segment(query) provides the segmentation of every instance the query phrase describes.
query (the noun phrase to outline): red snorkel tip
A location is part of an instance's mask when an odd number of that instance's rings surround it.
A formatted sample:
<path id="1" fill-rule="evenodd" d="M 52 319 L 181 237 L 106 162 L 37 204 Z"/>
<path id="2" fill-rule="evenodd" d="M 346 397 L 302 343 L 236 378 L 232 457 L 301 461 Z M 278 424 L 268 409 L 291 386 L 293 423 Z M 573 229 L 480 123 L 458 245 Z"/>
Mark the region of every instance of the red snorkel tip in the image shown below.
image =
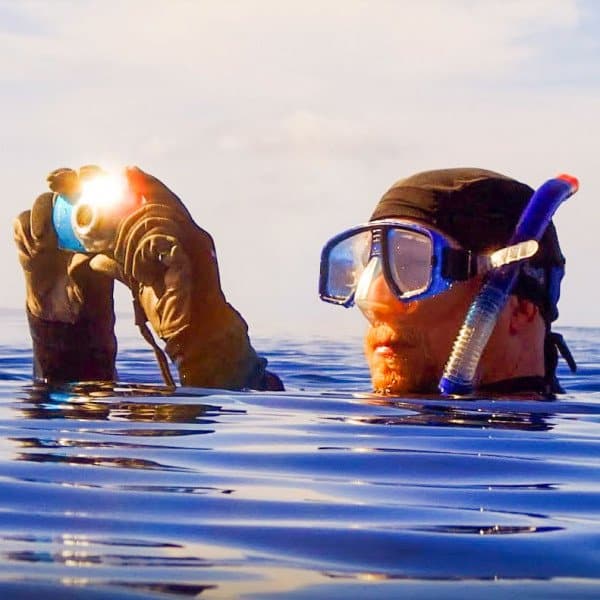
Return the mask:
<path id="1" fill-rule="evenodd" d="M 568 183 L 569 183 L 574 193 L 579 190 L 579 182 L 577 178 L 568 174 L 560 174 L 556 177 Z"/>

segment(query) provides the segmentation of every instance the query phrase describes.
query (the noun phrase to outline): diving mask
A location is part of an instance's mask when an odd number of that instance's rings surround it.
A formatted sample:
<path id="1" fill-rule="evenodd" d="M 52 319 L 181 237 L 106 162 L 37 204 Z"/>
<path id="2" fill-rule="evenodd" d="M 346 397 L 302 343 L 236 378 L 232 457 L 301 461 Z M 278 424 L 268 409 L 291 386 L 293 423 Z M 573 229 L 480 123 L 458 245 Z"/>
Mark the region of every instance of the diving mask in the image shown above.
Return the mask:
<path id="1" fill-rule="evenodd" d="M 501 249 L 489 254 L 479 254 L 460 248 L 456 242 L 438 231 L 411 221 L 392 219 L 383 219 L 355 227 L 339 234 L 327 242 L 322 251 L 319 290 L 320 296 L 324 301 L 348 307 L 353 305 L 358 298 L 368 293 L 369 286 L 375 278 L 382 276 L 395 297 L 405 303 L 434 296 L 449 289 L 454 282 L 463 281 L 503 265 L 533 256 L 538 248 L 537 242 L 531 240 Z"/>

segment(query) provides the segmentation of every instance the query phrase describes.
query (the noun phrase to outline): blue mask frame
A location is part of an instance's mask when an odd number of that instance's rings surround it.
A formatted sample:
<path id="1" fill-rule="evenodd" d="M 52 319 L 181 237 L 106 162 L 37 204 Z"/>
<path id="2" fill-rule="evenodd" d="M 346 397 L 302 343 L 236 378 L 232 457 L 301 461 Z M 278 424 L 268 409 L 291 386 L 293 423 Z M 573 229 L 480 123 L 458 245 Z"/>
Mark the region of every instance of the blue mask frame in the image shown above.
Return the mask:
<path id="1" fill-rule="evenodd" d="M 355 292 L 360 274 L 356 278 L 355 284 L 348 287 L 348 294 L 333 294 L 329 280 L 332 269 L 332 255 L 341 243 L 364 232 L 371 232 L 371 246 L 362 266 L 363 271 L 372 257 L 380 257 L 382 265 L 382 271 L 387 284 L 396 297 L 403 302 L 410 302 L 434 296 L 449 289 L 455 281 L 463 281 L 477 274 L 477 254 L 461 249 L 446 236 L 416 223 L 390 219 L 385 219 L 356 226 L 333 237 L 324 246 L 321 254 L 319 288 L 319 296 L 324 301 L 350 308 L 354 303 Z M 403 291 L 393 275 L 391 263 L 394 259 L 391 238 L 395 231 L 408 232 L 413 235 L 425 237 L 429 242 L 431 250 L 428 281 L 426 285 L 412 291 Z"/>

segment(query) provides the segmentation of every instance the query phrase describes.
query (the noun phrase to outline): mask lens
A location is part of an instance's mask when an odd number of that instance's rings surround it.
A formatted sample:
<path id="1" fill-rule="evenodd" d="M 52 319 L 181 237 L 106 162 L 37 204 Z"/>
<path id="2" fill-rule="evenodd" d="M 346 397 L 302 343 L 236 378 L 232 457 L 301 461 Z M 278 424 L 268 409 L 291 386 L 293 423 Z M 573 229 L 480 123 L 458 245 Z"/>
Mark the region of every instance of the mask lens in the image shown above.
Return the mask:
<path id="1" fill-rule="evenodd" d="M 371 242 L 372 237 L 370 231 L 362 231 L 342 240 L 332 247 L 328 254 L 327 275 L 324 293 L 327 297 L 340 302 L 346 302 L 354 292 L 370 256 Z"/>
<path id="2" fill-rule="evenodd" d="M 390 229 L 388 235 L 388 261 L 390 274 L 402 298 L 407 298 L 423 292 L 429 287 L 431 280 L 433 245 L 431 238 L 425 234 L 405 229 Z"/>

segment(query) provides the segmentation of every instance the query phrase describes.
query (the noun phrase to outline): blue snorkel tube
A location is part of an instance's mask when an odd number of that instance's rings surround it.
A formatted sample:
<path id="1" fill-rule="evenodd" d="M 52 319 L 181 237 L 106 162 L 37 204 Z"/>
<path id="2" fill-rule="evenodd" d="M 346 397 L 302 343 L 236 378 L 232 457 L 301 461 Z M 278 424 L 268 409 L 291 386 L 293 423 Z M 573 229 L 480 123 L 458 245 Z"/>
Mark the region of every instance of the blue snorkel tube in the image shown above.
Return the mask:
<path id="1" fill-rule="evenodd" d="M 519 271 L 519 263 L 513 263 L 491 271 L 485 283 L 469 309 L 462 327 L 454 343 L 452 351 L 439 384 L 440 392 L 449 395 L 465 395 L 472 392 L 475 373 L 482 354 L 496 323 L 497 319 L 507 300 L 516 281 Z M 560 175 L 547 181 L 533 194 L 518 223 L 508 245 L 513 245 L 529 240 L 539 241 L 542 236 L 559 205 L 578 190 L 578 180 L 568 175 Z"/>

